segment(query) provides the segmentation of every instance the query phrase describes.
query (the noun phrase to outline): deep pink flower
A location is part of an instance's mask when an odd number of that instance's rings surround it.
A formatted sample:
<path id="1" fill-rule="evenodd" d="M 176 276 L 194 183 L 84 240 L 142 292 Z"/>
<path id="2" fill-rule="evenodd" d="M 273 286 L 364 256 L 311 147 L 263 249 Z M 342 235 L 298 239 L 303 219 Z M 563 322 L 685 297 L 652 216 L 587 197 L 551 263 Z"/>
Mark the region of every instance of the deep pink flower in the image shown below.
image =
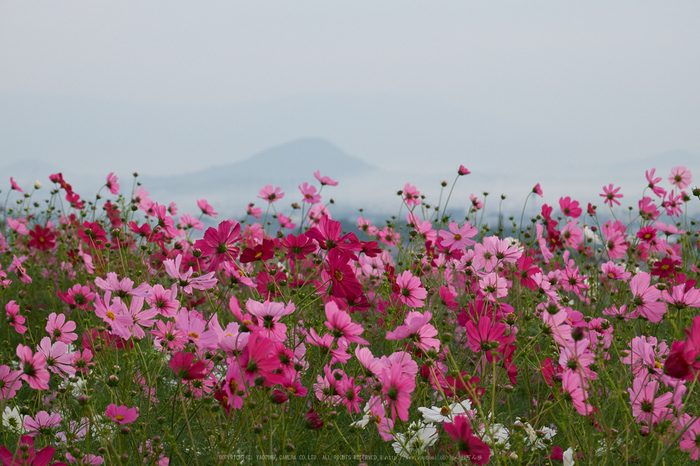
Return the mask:
<path id="1" fill-rule="evenodd" d="M 11 453 L 5 446 L 0 446 L 0 456 L 3 466 L 47 466 L 53 458 L 56 450 L 49 445 L 37 452 L 33 445 L 33 437 L 29 436 L 22 436 L 20 439 L 20 446 L 15 454 Z M 67 466 L 66 463 L 60 462 L 50 464 L 50 466 Z"/>
<path id="2" fill-rule="evenodd" d="M 123 405 L 118 406 L 114 404 L 109 404 L 104 414 L 113 421 L 119 424 L 128 424 L 134 422 L 139 416 L 137 407 L 132 408 L 128 408 Z"/>
<path id="3" fill-rule="evenodd" d="M 488 463 L 491 453 L 489 447 L 478 437 L 473 435 L 471 429 L 468 416 L 463 414 L 455 416 L 452 423 L 444 423 L 443 427 L 450 437 L 455 440 L 460 455 L 468 457 L 470 461 L 474 464 L 482 465 Z"/>
<path id="4" fill-rule="evenodd" d="M 217 229 L 212 228 L 208 228 L 204 235 L 204 238 L 195 242 L 194 247 L 199 249 L 202 253 L 202 257 L 211 257 L 211 262 L 209 268 L 210 272 L 216 270 L 221 262 L 226 261 L 234 262 L 240 251 L 240 249 L 234 245 L 239 241 L 241 227 L 239 223 L 234 220 L 227 220 L 220 223 Z"/>
<path id="5" fill-rule="evenodd" d="M 423 299 L 427 297 L 427 292 L 421 283 L 420 278 L 413 276 L 410 271 L 404 271 L 402 274 L 396 277 L 396 283 L 399 289 L 398 293 L 397 293 L 399 301 L 409 307 L 415 308 L 419 308 L 423 306 Z"/>
<path id="6" fill-rule="evenodd" d="M 471 173 L 467 168 L 462 165 L 459 166 L 458 172 L 459 176 L 463 176 L 467 175 Z"/>
<path id="7" fill-rule="evenodd" d="M 329 301 L 325 306 L 326 321 L 324 323 L 331 332 L 335 338 L 344 338 L 347 343 L 355 343 L 367 345 L 370 343 L 358 336 L 364 332 L 364 328 L 359 324 L 352 322 L 350 315 L 347 312 L 340 310 L 335 302 Z"/>
<path id="8" fill-rule="evenodd" d="M 664 188 L 657 185 L 662 179 L 662 177 L 654 178 L 655 170 L 657 169 L 653 168 L 650 170 L 645 172 L 646 177 L 648 182 L 648 187 L 652 189 L 652 190 L 658 197 L 662 197 L 666 194 L 666 190 Z"/>
<path id="9" fill-rule="evenodd" d="M 56 236 L 49 227 L 44 228 L 37 224 L 33 230 L 29 231 L 29 236 L 32 238 L 29 243 L 29 247 L 33 247 L 42 251 L 46 251 L 52 249 L 56 246 L 55 240 Z"/>
<path id="10" fill-rule="evenodd" d="M 203 371 L 205 370 L 206 366 L 205 362 L 201 361 L 194 361 L 195 354 L 187 353 L 181 351 L 174 354 L 170 360 L 169 363 L 175 374 L 178 379 L 185 380 L 203 379 L 207 376 Z"/>
<path id="11" fill-rule="evenodd" d="M 632 406 L 632 414 L 638 422 L 652 424 L 669 415 L 670 409 L 665 407 L 673 400 L 673 393 L 668 392 L 656 398 L 659 385 L 658 381 L 645 376 L 634 378 L 632 388 L 628 389 L 630 396 L 630 403 Z"/>
<path id="12" fill-rule="evenodd" d="M 11 300 L 6 304 L 5 308 L 7 315 L 6 319 L 9 325 L 10 325 L 20 334 L 24 334 L 28 328 L 24 324 L 26 320 L 23 316 L 19 315 L 19 305 L 16 304 L 15 300 Z"/>
<path id="13" fill-rule="evenodd" d="M 666 305 L 662 302 L 658 301 L 661 296 L 661 292 L 654 286 L 650 286 L 651 276 L 645 272 L 640 272 L 630 280 L 630 287 L 633 297 L 632 303 L 636 305 L 636 311 L 651 322 L 660 322 L 666 312 Z"/>
<path id="14" fill-rule="evenodd" d="M 205 216 L 206 215 L 213 217 L 211 218 L 216 218 L 218 217 L 218 213 L 214 211 L 213 207 L 205 200 L 203 199 L 197 201 L 197 205 Z"/>
<path id="15" fill-rule="evenodd" d="M 22 374 L 22 371 L 16 370 L 11 370 L 7 365 L 0 365 L 0 400 L 6 400 L 14 397 L 17 391 L 21 388 L 22 384 L 20 378 Z"/>
<path id="16" fill-rule="evenodd" d="M 585 378 L 578 372 L 571 370 L 566 370 L 562 376 L 562 392 L 566 400 L 571 401 L 578 413 L 585 416 L 593 412 L 593 408 L 588 402 L 588 394 L 585 389 L 587 382 Z"/>
<path id="17" fill-rule="evenodd" d="M 534 193 L 540 196 L 541 197 L 543 197 L 543 192 L 540 186 L 540 182 L 539 184 L 538 182 L 532 190 L 532 193 Z"/>
<path id="18" fill-rule="evenodd" d="M 582 214 L 582 210 L 579 206 L 578 201 L 572 200 L 569 196 L 560 198 L 559 202 L 561 210 L 565 215 L 574 218 L 578 218 Z"/>
<path id="19" fill-rule="evenodd" d="M 262 261 L 264 262 L 274 257 L 274 242 L 271 240 L 263 239 L 263 243 L 252 247 L 245 248 L 241 254 L 240 261 L 243 264 L 258 261 Z"/>
<path id="20" fill-rule="evenodd" d="M 621 188 L 620 187 L 614 188 L 613 184 L 609 184 L 606 188 L 604 185 L 603 189 L 604 193 L 599 195 L 605 198 L 604 203 L 609 204 L 611 208 L 614 203 L 620 206 L 620 202 L 616 200 L 623 197 L 623 195 L 618 193 Z"/>
<path id="21" fill-rule="evenodd" d="M 8 268 L 8 272 L 14 270 L 16 274 L 20 279 L 23 283 L 28 284 L 32 283 L 32 278 L 28 275 L 26 270 L 22 264 L 22 260 L 18 259 L 16 255 L 13 255 L 13 259 L 11 264 Z M 26 260 L 26 257 L 22 257 Z"/>
<path id="22" fill-rule="evenodd" d="M 10 177 L 11 188 L 12 190 L 16 190 L 19 192 L 23 192 L 22 190 L 17 184 L 14 180 L 13 177 Z"/>
<path id="23" fill-rule="evenodd" d="M 287 250 L 287 258 L 294 260 L 303 260 L 308 255 L 316 251 L 317 245 L 309 237 L 302 233 L 298 236 L 290 234 L 285 238 L 281 240 L 283 245 Z"/>
<path id="24" fill-rule="evenodd" d="M 20 360 L 20 370 L 23 372 L 21 378 L 29 384 L 31 388 L 39 390 L 49 390 L 48 382 L 50 378 L 50 374 L 46 367 L 46 361 L 44 355 L 39 352 L 33 354 L 30 347 L 19 344 L 16 349 L 16 353 Z"/>
<path id="25" fill-rule="evenodd" d="M 383 369 L 382 373 L 378 377 L 382 385 L 382 391 L 388 408 L 390 409 L 392 418 L 395 421 L 397 414 L 402 421 L 408 421 L 408 409 L 411 404 L 411 393 L 416 389 L 415 378 L 407 375 L 403 373 L 400 364 L 393 364 L 390 369 Z"/>
<path id="26" fill-rule="evenodd" d="M 113 172 L 111 172 L 107 175 L 106 184 L 106 185 L 109 190 L 113 195 L 117 195 L 119 191 L 120 186 L 118 183 L 118 179 L 116 175 L 115 176 Z"/>

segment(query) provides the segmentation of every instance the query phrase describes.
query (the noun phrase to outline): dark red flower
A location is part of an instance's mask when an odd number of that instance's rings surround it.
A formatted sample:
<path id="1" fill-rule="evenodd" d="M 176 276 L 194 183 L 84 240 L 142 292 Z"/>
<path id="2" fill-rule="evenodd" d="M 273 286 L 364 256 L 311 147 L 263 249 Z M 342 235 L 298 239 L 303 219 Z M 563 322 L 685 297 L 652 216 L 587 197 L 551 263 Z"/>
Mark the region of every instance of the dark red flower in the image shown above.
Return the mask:
<path id="1" fill-rule="evenodd" d="M 457 445 L 460 455 L 467 456 L 472 463 L 481 465 L 488 463 L 490 456 L 490 448 L 478 437 L 473 435 L 469 423 L 468 417 L 462 414 L 454 417 L 454 423 L 444 423 L 444 430 L 454 439 Z"/>
<path id="2" fill-rule="evenodd" d="M 256 246 L 252 248 L 247 248 L 242 251 L 240 258 L 240 263 L 248 263 L 258 261 L 266 261 L 274 257 L 274 242 L 265 238 L 261 244 Z"/>
<path id="3" fill-rule="evenodd" d="M 29 234 L 32 239 L 30 240 L 29 245 L 30 247 L 34 247 L 40 250 L 45 251 L 54 248 L 56 244 L 55 241 L 56 235 L 48 228 L 43 228 L 37 224 L 34 230 L 29 231 Z"/>
<path id="4" fill-rule="evenodd" d="M 310 409 L 305 416 L 305 420 L 308 428 L 313 430 L 317 430 L 323 427 L 324 423 L 321 419 L 319 414 L 314 411 L 314 409 Z"/>
<path id="5" fill-rule="evenodd" d="M 104 249 L 104 245 L 107 241 L 106 233 L 99 223 L 84 221 L 81 230 L 78 230 L 78 235 L 87 245 L 96 249 Z"/>

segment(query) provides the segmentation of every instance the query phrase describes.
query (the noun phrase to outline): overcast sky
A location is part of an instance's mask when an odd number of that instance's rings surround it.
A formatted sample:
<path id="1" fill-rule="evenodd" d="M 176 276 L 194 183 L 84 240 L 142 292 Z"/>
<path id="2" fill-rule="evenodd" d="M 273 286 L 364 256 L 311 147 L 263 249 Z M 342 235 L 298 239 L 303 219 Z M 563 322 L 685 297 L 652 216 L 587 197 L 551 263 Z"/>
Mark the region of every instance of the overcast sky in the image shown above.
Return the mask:
<path id="1" fill-rule="evenodd" d="M 145 105 L 167 114 L 167 109 L 229 108 L 252 113 L 251 109 L 267 109 L 242 130 L 196 161 L 208 166 L 245 158 L 257 151 L 299 137 L 324 136 L 349 153 L 383 167 L 417 168 L 427 156 L 453 170 L 458 161 L 470 161 L 494 148 L 494 157 L 505 157 L 522 144 L 524 160 L 583 157 L 593 160 L 629 160 L 673 150 L 700 153 L 700 1 L 614 1 L 563 2 L 559 1 L 362 1 L 342 2 L 312 1 L 219 2 L 163 1 L 74 1 L 46 2 L 0 0 L 0 99 L 60 99 L 135 105 L 135 115 Z M 180 173 L 188 170 L 193 151 L 172 151 L 172 160 L 163 168 L 163 152 L 153 148 L 151 157 L 135 150 L 121 155 L 101 139 L 103 150 L 50 152 L 53 142 L 49 137 L 43 147 L 15 141 L 1 149 L 0 166 L 29 157 L 114 172 L 115 154 L 128 173 L 134 169 Z M 336 119 L 313 113 L 319 100 L 343 113 L 350 103 L 359 102 L 344 125 L 340 114 Z M 264 124 L 281 108 L 294 113 L 293 121 Z M 39 138 L 54 131 L 58 122 L 48 121 L 30 130 Z M 188 147 L 205 147 L 206 132 L 194 133 Z M 120 122 L 109 121 L 118 139 L 120 132 Z M 0 121 L 14 119 L 0 108 Z M 473 132 L 459 139 L 461 129 Z M 467 144 L 485 134 L 479 143 Z"/>

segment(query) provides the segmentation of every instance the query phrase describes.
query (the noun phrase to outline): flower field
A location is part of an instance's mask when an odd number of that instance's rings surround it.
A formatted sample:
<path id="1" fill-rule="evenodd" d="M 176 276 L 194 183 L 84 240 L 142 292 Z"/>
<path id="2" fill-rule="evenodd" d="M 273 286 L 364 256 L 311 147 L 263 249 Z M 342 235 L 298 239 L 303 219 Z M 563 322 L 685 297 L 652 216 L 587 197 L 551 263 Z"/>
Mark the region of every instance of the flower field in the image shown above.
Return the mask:
<path id="1" fill-rule="evenodd" d="M 473 195 L 466 218 L 449 215 L 452 188 L 474 176 L 463 165 L 438 200 L 427 199 L 409 183 L 397 195 L 397 215 L 380 225 L 360 216 L 354 231 L 345 231 L 323 198 L 338 182 L 317 172 L 293 194 L 267 185 L 242 219 L 222 219 L 206 200 L 198 200 L 198 213 L 179 213 L 177 205 L 154 202 L 135 176 L 130 188 L 110 173 L 102 189 L 92 199 L 76 192 L 60 172 L 31 188 L 9 180 L 0 221 L 0 304 L 6 313 L 0 347 L 0 461 L 4 465 L 437 464 L 684 464 L 699 459 L 700 291 L 698 287 L 698 221 L 688 217 L 687 204 L 700 196 L 686 167 L 675 167 L 665 179 L 649 169 L 647 189 L 633 197 L 636 208 L 621 207 L 622 190 L 611 183 L 601 189 L 598 207 L 566 197 L 543 207 L 538 217 L 512 216 L 500 227 L 483 224 L 484 199 Z M 544 196 L 539 183 L 528 196 Z"/>

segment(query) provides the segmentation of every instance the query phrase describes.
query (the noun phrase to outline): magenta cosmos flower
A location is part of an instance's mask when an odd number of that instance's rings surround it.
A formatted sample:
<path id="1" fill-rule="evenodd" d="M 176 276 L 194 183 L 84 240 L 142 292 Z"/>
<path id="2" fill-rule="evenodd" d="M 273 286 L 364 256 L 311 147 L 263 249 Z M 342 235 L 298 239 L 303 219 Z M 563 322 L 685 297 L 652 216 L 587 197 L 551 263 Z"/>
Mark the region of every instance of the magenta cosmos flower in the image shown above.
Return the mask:
<path id="1" fill-rule="evenodd" d="M 320 172 L 321 171 L 317 171 L 313 173 L 314 177 L 320 182 L 322 186 L 328 185 L 331 186 L 337 186 L 338 182 L 326 176 L 321 177 Z"/>
<path id="2" fill-rule="evenodd" d="M 418 308 L 423 306 L 423 301 L 426 297 L 427 293 L 418 277 L 413 276 L 410 271 L 405 271 L 396 278 L 396 283 L 399 288 L 398 297 L 399 301 L 408 306 L 414 308 Z"/>
<path id="3" fill-rule="evenodd" d="M 200 250 L 203 257 L 211 257 L 211 262 L 209 267 L 209 271 L 215 271 L 221 262 L 226 261 L 234 261 L 238 255 L 240 250 L 235 244 L 241 237 L 240 235 L 241 227 L 238 222 L 231 220 L 227 220 L 220 223 L 217 229 L 212 228 L 208 228 L 204 235 L 204 238 L 195 242 L 194 246 Z"/>
<path id="4" fill-rule="evenodd" d="M 604 193 L 599 195 L 605 198 L 604 202 L 609 204 L 611 208 L 614 203 L 620 206 L 620 202 L 616 200 L 623 197 L 623 195 L 618 193 L 621 188 L 620 187 L 614 188 L 613 184 L 609 184 L 606 188 L 604 185 L 603 189 Z"/>
<path id="5" fill-rule="evenodd" d="M 127 408 L 125 405 L 117 406 L 114 404 L 109 404 L 104 414 L 113 421 L 120 424 L 128 424 L 134 422 L 139 416 L 137 408 Z"/>
<path id="6" fill-rule="evenodd" d="M 258 198 L 268 201 L 269 204 L 276 202 L 284 197 L 285 193 L 283 193 L 280 187 L 273 188 L 272 185 L 267 185 L 259 191 Z"/>

